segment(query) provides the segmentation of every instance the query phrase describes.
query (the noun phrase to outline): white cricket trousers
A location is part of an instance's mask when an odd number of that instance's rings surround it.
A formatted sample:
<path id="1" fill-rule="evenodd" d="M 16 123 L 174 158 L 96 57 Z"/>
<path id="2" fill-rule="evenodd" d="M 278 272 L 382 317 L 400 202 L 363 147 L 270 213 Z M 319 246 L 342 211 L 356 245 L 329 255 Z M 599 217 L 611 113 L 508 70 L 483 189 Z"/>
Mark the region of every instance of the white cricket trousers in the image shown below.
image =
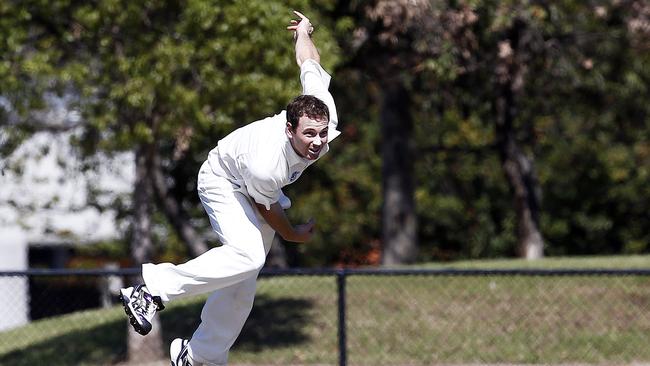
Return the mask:
<path id="1" fill-rule="evenodd" d="M 144 264 L 142 270 L 144 281 L 151 293 L 160 297 L 165 302 L 194 295 L 212 292 L 202 309 L 201 322 L 190 340 L 190 356 L 196 362 L 211 365 L 226 365 L 229 350 L 240 332 L 252 308 L 256 287 L 257 276 L 264 264 L 266 256 L 271 247 L 275 232 L 261 217 L 248 196 L 240 192 L 237 186 L 226 179 L 215 174 L 206 160 L 199 172 L 197 186 L 200 199 L 209 217 L 213 229 L 217 234 L 222 244 L 183 264 L 175 265 L 170 263 L 152 264 Z"/>

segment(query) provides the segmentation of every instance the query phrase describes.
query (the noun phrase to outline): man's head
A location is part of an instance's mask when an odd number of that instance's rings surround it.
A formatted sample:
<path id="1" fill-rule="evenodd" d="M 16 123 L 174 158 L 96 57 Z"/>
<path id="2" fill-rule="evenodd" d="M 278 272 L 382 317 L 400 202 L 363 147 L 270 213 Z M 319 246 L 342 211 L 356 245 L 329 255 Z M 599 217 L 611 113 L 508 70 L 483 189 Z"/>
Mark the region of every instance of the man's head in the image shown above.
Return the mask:
<path id="1" fill-rule="evenodd" d="M 329 111 L 327 105 L 319 99 L 310 95 L 301 95 L 292 100 L 287 107 L 287 116 L 286 133 L 295 152 L 302 157 L 312 160 L 317 159 L 322 148 L 327 143 L 329 116 Z"/>

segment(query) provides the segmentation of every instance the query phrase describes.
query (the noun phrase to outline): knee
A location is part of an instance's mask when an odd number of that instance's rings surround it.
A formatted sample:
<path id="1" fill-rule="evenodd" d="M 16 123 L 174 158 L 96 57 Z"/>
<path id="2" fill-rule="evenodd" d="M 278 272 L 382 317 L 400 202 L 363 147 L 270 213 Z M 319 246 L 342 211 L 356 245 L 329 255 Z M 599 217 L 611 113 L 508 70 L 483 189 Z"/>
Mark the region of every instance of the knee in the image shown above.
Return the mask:
<path id="1" fill-rule="evenodd" d="M 254 271 L 260 271 L 263 267 L 265 263 L 266 256 L 264 255 L 265 253 L 259 254 L 261 253 L 255 253 L 255 254 L 249 257 L 250 261 L 251 269 Z"/>
<path id="2" fill-rule="evenodd" d="M 258 251 L 253 251 L 245 253 L 246 260 L 249 271 L 254 272 L 261 270 L 265 264 L 266 256 L 264 251 L 256 250 Z"/>

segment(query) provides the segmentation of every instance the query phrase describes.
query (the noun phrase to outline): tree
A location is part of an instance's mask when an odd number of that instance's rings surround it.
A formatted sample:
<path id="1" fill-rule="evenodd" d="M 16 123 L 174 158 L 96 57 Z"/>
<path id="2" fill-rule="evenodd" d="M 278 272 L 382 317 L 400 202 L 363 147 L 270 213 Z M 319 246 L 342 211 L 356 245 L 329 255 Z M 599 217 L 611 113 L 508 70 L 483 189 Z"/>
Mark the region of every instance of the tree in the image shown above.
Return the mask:
<path id="1" fill-rule="evenodd" d="M 539 224 L 541 200 L 541 191 L 536 175 L 533 158 L 525 154 L 517 141 L 514 121 L 517 117 L 518 109 L 518 99 L 521 95 L 525 86 L 529 64 L 532 58 L 538 56 L 529 45 L 535 38 L 534 34 L 529 33 L 529 24 L 520 17 L 515 17 L 510 26 L 504 30 L 502 38 L 498 41 L 499 51 L 496 58 L 495 73 L 495 79 L 497 94 L 494 99 L 495 127 L 496 145 L 505 175 L 513 193 L 514 207 L 517 219 L 517 240 L 519 255 L 527 259 L 537 259 L 543 257 L 544 242 Z"/>
<path id="2" fill-rule="evenodd" d="M 646 113 L 637 98 L 647 95 L 639 82 L 646 77 L 637 66 L 647 57 L 647 8 L 636 1 L 604 5 L 578 3 L 574 1 L 521 3 L 517 2 L 399 2 L 368 1 L 352 4 L 340 1 L 336 14 L 345 16 L 353 25 L 344 27 L 346 20 L 341 21 L 342 34 L 356 35 L 346 44 L 353 58 L 344 66 L 370 76 L 368 83 L 385 84 L 390 76 L 403 80 L 408 92 L 408 107 L 413 123 L 415 150 L 416 200 L 418 205 L 420 248 L 421 258 L 518 254 L 529 258 L 540 257 L 544 251 L 582 253 L 609 246 L 602 235 L 612 229 L 639 233 L 637 226 L 631 231 L 613 223 L 639 216 L 632 210 L 616 211 L 619 219 L 609 218 L 615 211 L 612 207 L 646 207 L 642 204 L 622 205 L 599 199 L 615 192 L 619 198 L 636 191 L 640 198 L 648 195 L 634 188 L 637 174 L 624 172 L 624 166 L 640 168 L 644 149 L 635 137 L 619 138 L 630 130 L 645 131 L 647 126 L 614 121 L 627 117 L 627 121 L 644 121 Z M 626 194 L 619 189 L 611 190 L 608 170 L 632 178 Z M 577 145 L 569 146 L 564 143 L 568 132 L 585 130 L 589 135 L 576 135 Z M 631 247 L 644 247 L 642 239 L 625 239 Z M 598 180 L 587 178 L 599 166 Z M 608 147 L 598 140 L 615 142 L 615 148 Z M 551 244 L 545 243 L 546 234 L 554 239 Z M 626 152 L 631 143 L 637 153 Z M 542 190 L 548 190 L 542 207 Z M 559 175 L 551 164 L 566 172 Z M 616 168 L 612 161 L 625 162 Z M 625 234 L 628 238 L 644 236 Z M 620 237 L 609 242 L 622 242 Z"/>
<path id="3" fill-rule="evenodd" d="M 107 1 L 90 4 L 64 0 L 5 3 L 1 6 L 3 38 L 10 51 L 0 73 L 8 85 L 2 92 L 17 110 L 28 112 L 49 92 L 72 97 L 71 107 L 81 114 L 83 134 L 74 141 L 83 157 L 90 158 L 98 152 L 134 151 L 136 178 L 131 205 L 131 255 L 135 265 L 154 260 L 158 248 L 165 244 L 154 241 L 154 211 L 163 212 L 193 256 L 207 250 L 207 244 L 187 218 L 200 209 L 196 199 L 194 178 L 199 165 L 218 139 L 234 128 L 280 110 L 299 91 L 290 33 L 283 30 L 291 16 L 291 8 L 309 10 L 305 1 L 295 1 L 288 4 L 272 1 L 213 2 L 209 1 L 176 2 L 168 1 L 137 3 L 126 1 Z M 323 52 L 334 53 L 326 31 L 321 31 L 319 46 Z M 152 348 L 162 352 L 159 338 L 147 336 Z M 178 166 L 188 163 L 193 165 L 186 169 Z"/>
<path id="4" fill-rule="evenodd" d="M 354 56 L 350 64 L 362 67 L 374 76 L 381 91 L 381 97 L 382 165 L 382 263 L 389 265 L 414 262 L 417 256 L 417 226 L 413 177 L 414 147 L 412 139 L 413 122 L 410 116 L 409 75 L 416 66 L 421 55 L 414 47 L 413 34 L 417 29 L 427 7 L 424 2 L 392 1 L 373 1 L 346 9 L 341 3 L 337 12 L 350 12 L 357 20 L 357 37 L 347 44 Z"/>
<path id="5" fill-rule="evenodd" d="M 648 105 L 643 101 L 648 95 L 648 69 L 642 65 L 648 62 L 648 20 L 649 8 L 636 1 L 605 4 L 583 4 L 575 6 L 569 2 L 546 8 L 545 14 L 554 27 L 556 36 L 553 40 L 553 89 L 546 99 L 547 117 L 538 130 L 541 151 L 545 153 L 543 177 L 545 184 L 545 214 L 542 218 L 553 254 L 618 253 L 647 253 L 648 234 L 639 228 L 648 223 L 647 218 L 640 212 L 649 206 L 649 194 L 642 187 L 648 160 L 645 148 L 648 134 Z"/>
<path id="6" fill-rule="evenodd" d="M 457 56 L 466 53 L 465 38 L 456 44 L 457 38 L 471 20 L 462 17 L 462 13 L 447 5 L 424 1 L 391 1 L 375 0 L 352 5 L 340 1 L 337 12 L 355 19 L 354 36 L 347 44 L 353 57 L 346 66 L 370 73 L 381 91 L 379 99 L 382 131 L 382 177 L 383 187 L 382 224 L 383 264 L 409 263 L 416 260 L 418 249 L 417 209 L 415 203 L 416 188 L 414 166 L 420 156 L 417 152 L 414 132 L 419 121 L 414 121 L 412 114 L 419 96 L 438 92 L 436 84 L 444 80 L 454 79 L 459 72 Z"/>
<path id="7" fill-rule="evenodd" d="M 473 88 L 456 94 L 455 103 L 459 103 L 459 110 L 466 115 L 478 114 L 478 118 L 494 125 L 494 144 L 484 145 L 495 148 L 498 154 L 504 175 L 512 193 L 513 206 L 516 219 L 515 233 L 519 255 L 529 259 L 543 257 L 544 240 L 539 226 L 541 191 L 536 175 L 534 157 L 525 153 L 518 139 L 530 121 L 518 122 L 525 114 L 520 111 L 519 100 L 525 96 L 527 78 L 534 59 L 543 55 L 537 46 L 539 30 L 529 14 L 534 14 L 527 5 L 504 3 L 496 5 L 486 2 L 475 7 L 462 3 L 443 10 L 443 17 L 450 26 L 446 32 L 454 45 L 448 49 L 455 59 L 454 76 L 439 81 L 449 80 L 452 87 L 468 87 Z M 481 107 L 487 102 L 491 103 L 491 109 Z M 472 93 L 477 94 L 480 98 L 471 97 Z M 448 105 L 440 108 L 450 109 Z"/>

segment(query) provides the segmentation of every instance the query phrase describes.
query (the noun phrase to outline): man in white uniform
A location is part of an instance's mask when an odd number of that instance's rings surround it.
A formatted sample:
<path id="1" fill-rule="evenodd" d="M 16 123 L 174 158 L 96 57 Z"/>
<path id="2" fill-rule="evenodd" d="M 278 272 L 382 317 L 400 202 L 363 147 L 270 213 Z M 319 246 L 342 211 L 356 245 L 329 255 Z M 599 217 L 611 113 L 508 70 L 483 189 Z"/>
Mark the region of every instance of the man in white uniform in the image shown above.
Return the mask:
<path id="1" fill-rule="evenodd" d="M 190 340 L 175 339 L 170 347 L 172 365 L 226 365 L 230 348 L 239 334 L 251 310 L 255 293 L 257 275 L 263 266 L 275 233 L 292 242 L 307 242 L 312 238 L 315 222 L 311 219 L 305 224 L 291 225 L 284 212 L 290 205 L 289 199 L 282 193 L 281 188 L 295 181 L 307 167 L 329 151 L 328 143 L 341 133 L 336 130 L 338 119 L 333 99 L 328 90 L 330 76 L 320 65 L 320 56 L 310 37 L 313 28 L 308 19 L 299 12 L 294 12 L 301 20 L 292 20 L 287 29 L 294 32 L 296 60 L 300 68 L 300 78 L 303 89 L 303 94 L 290 102 L 286 110 L 272 117 L 257 121 L 236 130 L 218 142 L 200 169 L 198 176 L 198 193 L 212 226 L 223 244 L 183 264 L 144 264 L 142 268 L 144 284 L 121 290 L 121 300 L 135 330 L 144 336 L 151 330 L 151 320 L 157 311 L 163 309 L 165 302 L 193 295 L 211 292 L 202 310 L 201 323 Z"/>

